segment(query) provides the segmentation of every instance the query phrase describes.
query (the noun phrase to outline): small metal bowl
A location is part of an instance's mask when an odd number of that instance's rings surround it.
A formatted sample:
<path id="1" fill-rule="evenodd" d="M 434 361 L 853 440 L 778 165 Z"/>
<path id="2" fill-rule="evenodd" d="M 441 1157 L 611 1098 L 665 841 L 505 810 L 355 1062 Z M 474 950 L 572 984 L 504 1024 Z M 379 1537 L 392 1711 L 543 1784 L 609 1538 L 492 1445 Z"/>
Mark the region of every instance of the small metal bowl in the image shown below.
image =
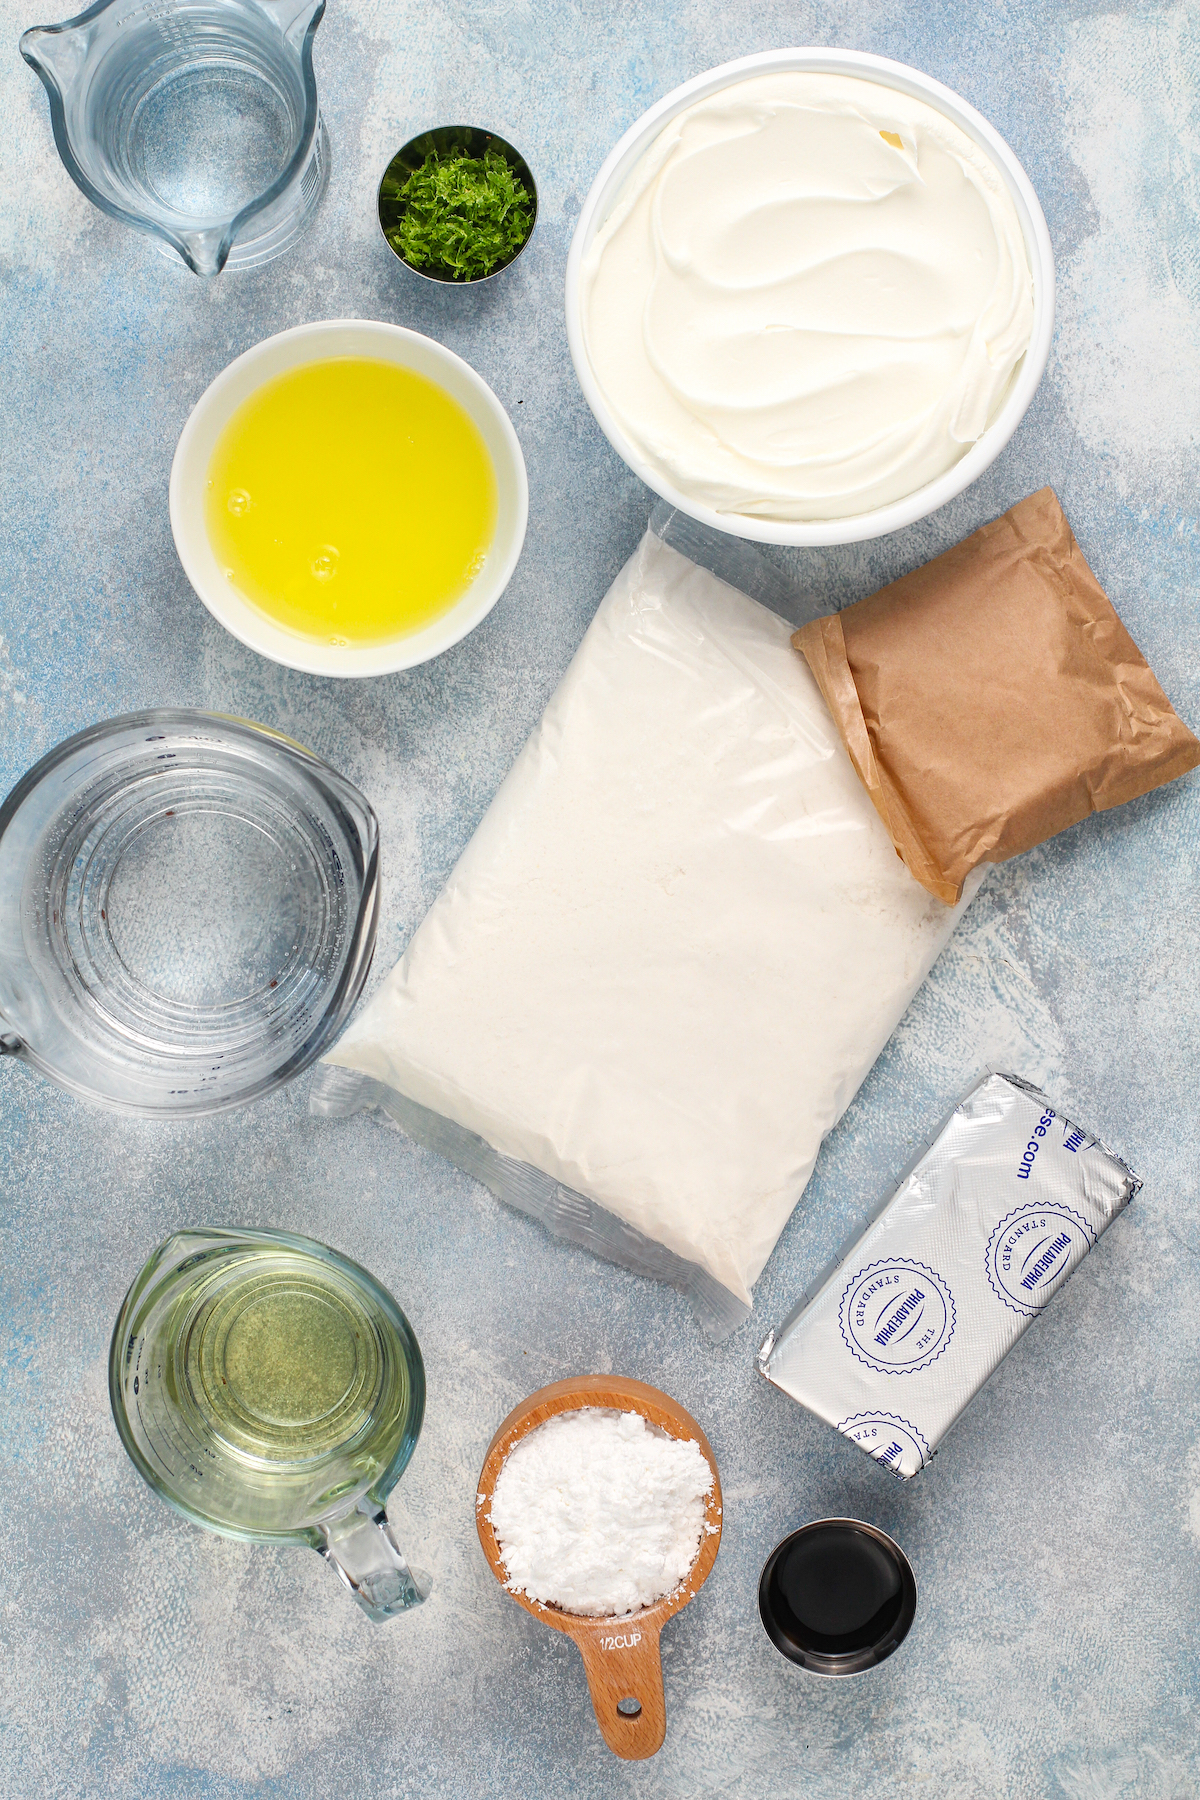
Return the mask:
<path id="1" fill-rule="evenodd" d="M 459 288 L 482 286 L 512 267 L 529 245 L 536 229 L 538 204 L 536 184 L 526 161 L 512 145 L 495 134 L 477 127 L 454 125 L 427 131 L 412 139 L 396 152 L 383 172 L 377 194 L 377 219 L 381 233 L 390 252 L 410 272 L 426 280 Z M 464 280 L 416 266 L 401 255 L 387 237 L 384 224 L 382 187 L 389 175 L 409 174 L 421 168 L 431 151 L 441 157 L 457 151 L 472 157 L 481 157 L 489 147 L 499 152 L 528 191 L 532 202 L 533 214 L 529 230 L 521 246 L 507 261 L 500 264 L 487 275 Z"/>
<path id="2" fill-rule="evenodd" d="M 761 1571 L 758 1606 L 764 1627 L 778 1650 L 796 1665 L 822 1676 L 844 1677 L 862 1673 L 886 1659 L 901 1645 L 915 1617 L 917 1594 L 915 1576 L 907 1557 L 891 1537 L 875 1526 L 858 1520 L 833 1518 L 808 1523 L 778 1544 Z"/>

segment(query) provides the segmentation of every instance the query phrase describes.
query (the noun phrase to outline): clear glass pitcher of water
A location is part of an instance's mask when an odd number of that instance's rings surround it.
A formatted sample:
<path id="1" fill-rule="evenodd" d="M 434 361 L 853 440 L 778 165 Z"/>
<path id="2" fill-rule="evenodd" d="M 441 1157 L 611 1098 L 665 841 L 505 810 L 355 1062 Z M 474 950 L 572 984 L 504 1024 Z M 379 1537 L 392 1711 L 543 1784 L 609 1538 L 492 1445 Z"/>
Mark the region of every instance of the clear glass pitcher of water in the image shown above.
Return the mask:
<path id="1" fill-rule="evenodd" d="M 124 1446 L 145 1481 L 179 1513 L 210 1530 L 245 1541 L 306 1543 L 326 1557 L 372 1620 L 382 1621 L 423 1601 L 430 1583 L 410 1569 L 388 1525 L 384 1505 L 412 1455 L 421 1428 L 425 1398 L 424 1369 L 416 1337 L 396 1301 L 367 1271 L 312 1239 L 277 1231 L 211 1230 L 178 1232 L 157 1248 L 129 1290 L 114 1328 L 108 1369 L 112 1411 Z"/>
<path id="2" fill-rule="evenodd" d="M 318 109 L 311 45 L 326 0 L 102 0 L 65 23 L 26 30 L 20 50 L 47 88 L 56 144 L 68 173 L 92 202 L 110 215 L 154 235 L 199 275 L 262 264 L 289 247 L 311 219 L 328 179 L 329 147 Z"/>

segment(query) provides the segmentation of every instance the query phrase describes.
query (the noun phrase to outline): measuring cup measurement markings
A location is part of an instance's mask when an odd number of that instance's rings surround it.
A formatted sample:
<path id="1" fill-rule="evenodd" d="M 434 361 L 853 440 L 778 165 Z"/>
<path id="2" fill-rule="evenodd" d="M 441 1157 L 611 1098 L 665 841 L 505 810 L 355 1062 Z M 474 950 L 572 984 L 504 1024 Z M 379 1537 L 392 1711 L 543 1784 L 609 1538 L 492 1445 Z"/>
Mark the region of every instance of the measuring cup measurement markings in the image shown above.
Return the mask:
<path id="1" fill-rule="evenodd" d="M 254 1541 L 306 1543 L 329 1561 L 371 1618 L 379 1621 L 420 1602 L 428 1588 L 411 1572 L 386 1522 L 385 1502 L 415 1447 L 424 1411 L 424 1372 L 417 1341 L 396 1302 L 366 1271 L 312 1240 L 281 1232 L 180 1232 L 157 1248 L 129 1291 L 114 1329 L 109 1371 L 112 1412 L 126 1450 L 147 1483 L 183 1516 L 223 1535 Z"/>
<path id="2" fill-rule="evenodd" d="M 185 1470 L 199 1481 L 203 1481 L 203 1472 L 196 1461 L 209 1457 L 215 1464 L 216 1454 L 179 1416 L 167 1410 L 158 1415 L 149 1404 L 151 1394 L 162 1380 L 162 1364 L 144 1367 L 142 1359 L 146 1349 L 145 1339 L 131 1340 L 127 1348 L 133 1357 L 132 1391 L 136 1401 L 138 1420 L 147 1441 L 154 1451 L 160 1466 Z"/>

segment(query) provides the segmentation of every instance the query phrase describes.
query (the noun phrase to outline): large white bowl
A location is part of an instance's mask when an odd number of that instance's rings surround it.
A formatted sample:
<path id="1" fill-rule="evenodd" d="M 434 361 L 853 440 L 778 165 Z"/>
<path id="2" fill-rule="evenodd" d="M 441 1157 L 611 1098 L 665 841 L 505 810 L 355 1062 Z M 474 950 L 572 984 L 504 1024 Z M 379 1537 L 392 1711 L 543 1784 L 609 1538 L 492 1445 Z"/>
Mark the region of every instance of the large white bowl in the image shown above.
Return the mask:
<path id="1" fill-rule="evenodd" d="M 1054 266 L 1049 232 L 1037 196 L 1012 150 L 990 124 L 951 90 L 911 67 L 874 55 L 841 49 L 793 48 L 755 54 L 724 64 L 678 87 L 649 109 L 622 137 L 603 164 L 583 206 L 571 244 L 566 277 L 566 323 L 572 359 L 587 402 L 613 448 L 648 486 L 688 515 L 725 532 L 755 541 L 804 546 L 823 546 L 873 538 L 903 528 L 935 511 L 977 479 L 1007 444 L 1034 396 L 1048 359 L 1054 319 Z M 612 209 L 629 174 L 665 125 L 676 115 L 703 98 L 750 77 L 782 70 L 833 73 L 861 78 L 918 98 L 947 116 L 985 151 L 1007 183 L 1019 218 L 1033 276 L 1034 316 L 1031 341 L 999 413 L 977 442 L 943 475 L 903 498 L 871 511 L 826 521 L 777 521 L 714 509 L 675 486 L 646 461 L 609 410 L 589 362 L 583 331 L 580 280 L 581 261 Z"/>
<path id="2" fill-rule="evenodd" d="M 504 591 L 520 555 L 527 525 L 528 485 L 522 450 L 510 420 L 493 391 L 465 361 L 432 339 L 402 327 L 375 321 L 333 320 L 299 326 L 262 341 L 235 360 L 211 383 L 194 407 L 181 433 L 171 469 L 169 503 L 172 530 L 181 563 L 199 598 L 224 627 L 249 648 L 284 665 L 322 675 L 346 677 L 377 676 L 423 663 L 454 645 L 483 619 Z M 220 434 L 236 409 L 265 382 L 294 367 L 338 356 L 366 357 L 395 363 L 432 380 L 463 407 L 482 435 L 494 467 L 497 484 L 497 522 L 493 542 L 482 571 L 450 609 L 425 627 L 376 644 L 339 646 L 287 630 L 248 603 L 223 576 L 205 527 L 204 493 L 208 467 Z"/>

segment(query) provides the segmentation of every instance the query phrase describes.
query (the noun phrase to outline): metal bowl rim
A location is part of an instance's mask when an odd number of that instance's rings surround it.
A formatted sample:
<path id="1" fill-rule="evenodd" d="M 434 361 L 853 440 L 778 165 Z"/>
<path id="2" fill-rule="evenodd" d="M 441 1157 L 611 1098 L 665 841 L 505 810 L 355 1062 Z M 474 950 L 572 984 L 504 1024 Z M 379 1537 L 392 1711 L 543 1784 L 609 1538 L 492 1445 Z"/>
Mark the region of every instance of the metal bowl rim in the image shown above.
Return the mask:
<path id="1" fill-rule="evenodd" d="M 530 166 L 520 151 L 511 142 L 489 128 L 462 124 L 450 124 L 428 128 L 414 135 L 393 152 L 382 171 L 376 191 L 376 221 L 380 234 L 390 253 L 400 265 L 414 275 L 437 286 L 455 289 L 479 288 L 508 271 L 524 254 L 536 232 L 539 214 L 538 190 Z M 522 245 L 511 258 L 494 269 L 487 275 L 459 281 L 447 276 L 433 275 L 417 267 L 401 255 L 389 241 L 384 230 L 381 214 L 382 184 L 394 162 L 424 138 L 430 138 L 445 132 L 465 132 L 480 134 L 489 139 L 504 152 L 511 152 L 533 201 L 533 219 Z"/>

